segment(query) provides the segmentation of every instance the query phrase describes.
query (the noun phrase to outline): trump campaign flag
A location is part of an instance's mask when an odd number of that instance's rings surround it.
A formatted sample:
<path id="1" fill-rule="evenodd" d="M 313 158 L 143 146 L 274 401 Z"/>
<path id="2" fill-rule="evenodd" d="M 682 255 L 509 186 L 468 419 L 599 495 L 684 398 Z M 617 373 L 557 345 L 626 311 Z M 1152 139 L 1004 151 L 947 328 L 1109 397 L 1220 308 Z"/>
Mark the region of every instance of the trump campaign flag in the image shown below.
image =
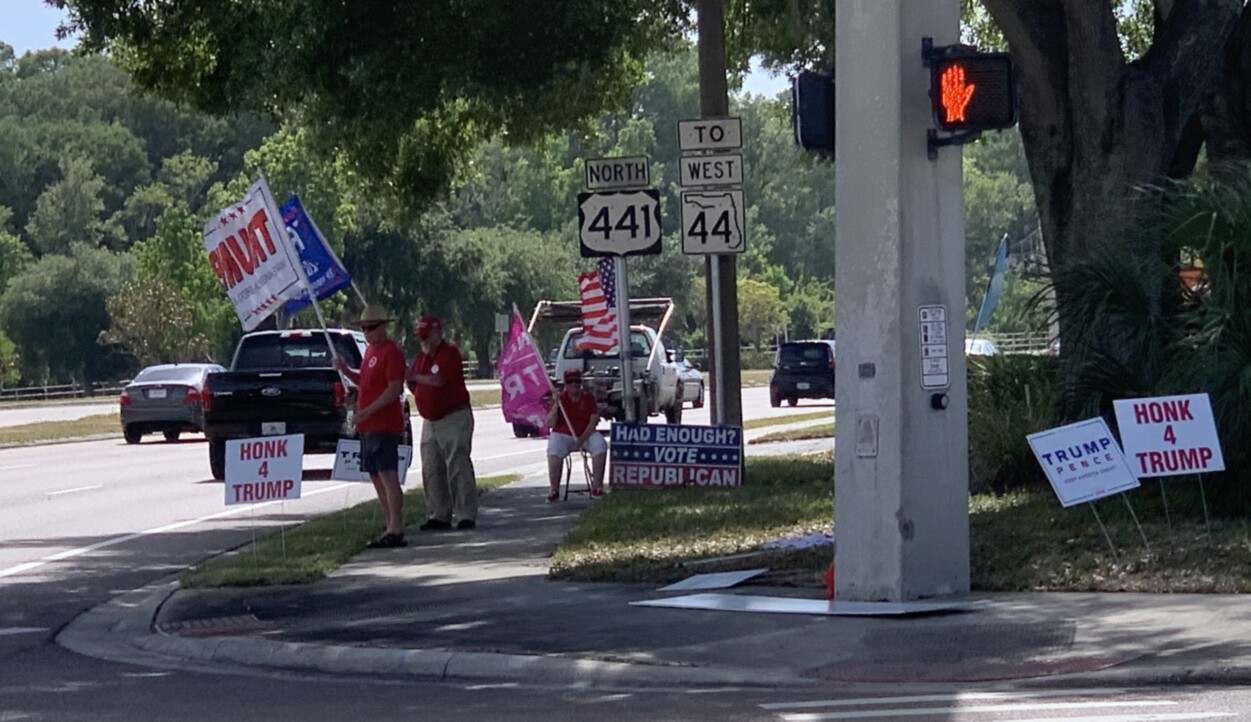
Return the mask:
<path id="1" fill-rule="evenodd" d="M 582 308 L 583 332 L 574 347 L 579 351 L 588 349 L 606 352 L 617 346 L 618 332 L 618 319 L 616 297 L 614 257 L 604 257 L 597 265 L 596 271 L 579 274 L 579 282 Z"/>
<path id="2" fill-rule="evenodd" d="M 308 215 L 297 196 L 293 196 L 281 209 L 290 244 L 296 251 L 307 278 L 318 300 L 325 298 L 350 284 L 351 277 L 316 225 Z M 308 289 L 301 288 L 297 294 L 285 304 L 284 311 L 290 315 L 311 304 Z"/>
<path id="3" fill-rule="evenodd" d="M 264 178 L 255 183 L 238 203 L 223 210 L 205 225 L 203 239 L 211 267 L 227 292 L 245 331 L 251 331 L 302 288 L 296 264 L 298 259 L 289 242 L 285 228 Z"/>
<path id="4" fill-rule="evenodd" d="M 544 362 L 530 335 L 526 331 L 519 312 L 514 306 L 508 341 L 500 355 L 497 369 L 501 380 L 502 410 L 506 422 L 527 424 L 536 428 L 545 436 L 548 432 L 545 423 L 547 408 L 543 401 L 543 396 L 553 391 L 552 383 L 546 374 Z"/>

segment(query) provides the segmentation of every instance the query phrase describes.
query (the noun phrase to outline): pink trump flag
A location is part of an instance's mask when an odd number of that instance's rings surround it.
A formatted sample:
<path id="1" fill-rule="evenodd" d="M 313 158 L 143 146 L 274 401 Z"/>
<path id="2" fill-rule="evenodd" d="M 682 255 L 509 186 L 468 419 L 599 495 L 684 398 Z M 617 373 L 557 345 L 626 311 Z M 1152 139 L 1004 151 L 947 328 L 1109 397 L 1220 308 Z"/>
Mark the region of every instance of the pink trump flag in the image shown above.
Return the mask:
<path id="1" fill-rule="evenodd" d="M 501 380 L 502 410 L 506 422 L 527 424 L 537 429 L 545 437 L 549 431 L 544 422 L 547 412 L 543 397 L 553 391 L 552 383 L 546 374 L 544 362 L 531 336 L 527 333 L 519 312 L 514 306 L 509 338 L 500 356 L 497 368 Z"/>

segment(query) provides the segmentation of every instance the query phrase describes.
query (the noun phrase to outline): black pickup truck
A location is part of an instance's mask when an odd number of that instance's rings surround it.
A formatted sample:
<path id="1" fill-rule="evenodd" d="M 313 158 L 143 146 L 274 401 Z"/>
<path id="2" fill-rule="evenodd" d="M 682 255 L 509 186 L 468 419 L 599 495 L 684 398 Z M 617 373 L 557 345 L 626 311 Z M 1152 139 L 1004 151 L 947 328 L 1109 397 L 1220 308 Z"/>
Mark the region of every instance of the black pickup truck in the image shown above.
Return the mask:
<path id="1" fill-rule="evenodd" d="M 348 413 L 354 406 L 355 389 L 347 385 L 333 366 L 327 336 L 333 340 L 337 352 L 352 368 L 359 368 L 366 343 L 361 332 L 345 329 L 302 329 L 248 332 L 239 342 L 229 371 L 211 375 L 203 398 L 205 434 L 208 440 L 210 465 L 214 479 L 225 479 L 225 448 L 227 440 L 286 434 L 305 434 L 305 452 L 334 451 L 339 438 L 345 435 Z"/>

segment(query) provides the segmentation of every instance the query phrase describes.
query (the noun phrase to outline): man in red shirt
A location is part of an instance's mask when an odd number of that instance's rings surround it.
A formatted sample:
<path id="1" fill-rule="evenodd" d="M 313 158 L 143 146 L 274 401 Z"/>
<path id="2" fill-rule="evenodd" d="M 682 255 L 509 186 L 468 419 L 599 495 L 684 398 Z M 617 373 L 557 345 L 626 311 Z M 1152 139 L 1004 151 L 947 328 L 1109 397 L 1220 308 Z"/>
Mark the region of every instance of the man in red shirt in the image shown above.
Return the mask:
<path id="1" fill-rule="evenodd" d="M 335 356 L 333 366 L 358 386 L 357 405 L 353 420 L 361 442 L 360 463 L 362 471 L 368 473 L 377 493 L 386 527 L 381 535 L 369 543 L 370 548 L 406 547 L 403 522 L 403 493 L 400 487 L 398 472 L 398 447 L 404 428 L 402 402 L 405 361 L 403 350 L 387 336 L 387 325 L 392 319 L 381 306 L 367 305 L 357 324 L 364 332 L 367 345 L 360 369 L 351 369 L 341 357 Z"/>
<path id="2" fill-rule="evenodd" d="M 569 368 L 564 371 L 564 387 L 549 409 L 545 424 L 553 430 L 548 440 L 549 493 L 547 502 L 555 502 L 559 499 L 560 479 L 565 458 L 575 450 L 584 450 L 592 455 L 591 497 L 596 498 L 604 496 L 603 485 L 607 452 L 607 444 L 597 430 L 599 420 L 598 407 L 594 396 L 583 389 L 581 369 Z"/>
<path id="3" fill-rule="evenodd" d="M 422 346 L 405 377 L 423 421 L 420 442 L 424 494 L 428 519 L 419 528 L 424 531 L 450 529 L 455 515 L 457 529 L 475 529 L 476 523 L 478 490 L 471 455 L 474 421 L 463 373 L 463 360 L 457 346 L 443 338 L 441 322 L 437 317 L 428 315 L 420 318 L 414 331 Z"/>

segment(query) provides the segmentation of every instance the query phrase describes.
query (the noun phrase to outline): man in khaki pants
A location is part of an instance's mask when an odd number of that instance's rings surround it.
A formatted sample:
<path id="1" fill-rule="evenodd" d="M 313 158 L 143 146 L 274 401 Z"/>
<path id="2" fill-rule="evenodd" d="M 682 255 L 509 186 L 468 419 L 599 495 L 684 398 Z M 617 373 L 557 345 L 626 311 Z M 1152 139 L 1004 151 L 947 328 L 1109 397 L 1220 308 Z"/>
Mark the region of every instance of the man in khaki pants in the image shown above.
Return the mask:
<path id="1" fill-rule="evenodd" d="M 471 456 L 474 421 L 463 373 L 463 360 L 457 346 L 443 338 L 441 323 L 437 317 L 426 315 L 419 319 L 415 332 L 422 346 L 406 375 L 406 380 L 423 420 L 420 442 L 424 495 L 428 520 L 419 527 L 423 531 L 452 529 L 454 516 L 457 520 L 455 527 L 462 530 L 474 529 L 476 525 L 478 491 Z"/>

